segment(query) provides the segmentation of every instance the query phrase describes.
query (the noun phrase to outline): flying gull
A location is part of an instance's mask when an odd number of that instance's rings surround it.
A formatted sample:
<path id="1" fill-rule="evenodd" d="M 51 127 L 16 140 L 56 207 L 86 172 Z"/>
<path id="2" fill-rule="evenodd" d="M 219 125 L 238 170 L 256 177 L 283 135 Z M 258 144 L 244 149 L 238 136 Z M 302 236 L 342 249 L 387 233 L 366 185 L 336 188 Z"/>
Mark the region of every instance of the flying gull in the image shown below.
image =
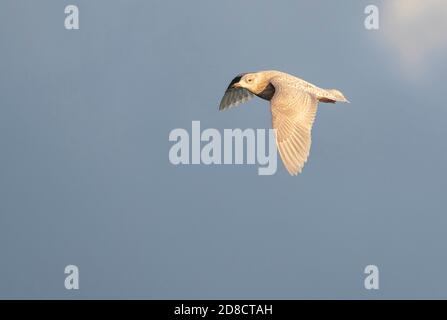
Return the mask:
<path id="1" fill-rule="evenodd" d="M 270 102 L 272 117 L 272 125 L 275 130 L 277 149 L 286 168 L 291 175 L 296 175 L 300 173 L 309 156 L 311 144 L 311 130 L 315 119 L 318 102 L 330 103 L 341 102 L 349 102 L 340 91 L 333 89 L 323 89 L 289 74 L 273 70 L 239 74 L 231 81 L 220 103 L 219 110 L 225 110 L 249 100 L 255 95 Z"/>

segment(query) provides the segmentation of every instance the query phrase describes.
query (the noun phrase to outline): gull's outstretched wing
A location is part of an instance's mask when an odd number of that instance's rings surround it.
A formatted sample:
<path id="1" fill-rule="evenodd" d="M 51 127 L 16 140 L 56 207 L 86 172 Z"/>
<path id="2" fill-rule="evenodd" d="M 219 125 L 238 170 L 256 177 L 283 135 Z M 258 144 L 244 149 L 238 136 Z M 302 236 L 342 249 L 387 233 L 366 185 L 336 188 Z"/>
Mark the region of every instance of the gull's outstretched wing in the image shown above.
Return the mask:
<path id="1" fill-rule="evenodd" d="M 278 77 L 271 78 L 271 83 L 275 88 L 275 93 L 271 101 L 272 125 L 276 132 L 276 143 L 282 160 L 286 168 L 291 175 L 296 175 L 301 172 L 310 152 L 311 142 L 311 130 L 316 116 L 318 101 L 316 96 L 310 93 L 292 88 L 285 78 Z"/>
<path id="2" fill-rule="evenodd" d="M 233 107 L 245 102 L 253 97 L 252 93 L 246 89 L 242 88 L 234 88 L 232 85 L 240 81 L 241 77 L 245 74 L 240 74 L 233 79 L 229 85 L 220 103 L 219 110 L 225 110 L 229 108 Z"/>

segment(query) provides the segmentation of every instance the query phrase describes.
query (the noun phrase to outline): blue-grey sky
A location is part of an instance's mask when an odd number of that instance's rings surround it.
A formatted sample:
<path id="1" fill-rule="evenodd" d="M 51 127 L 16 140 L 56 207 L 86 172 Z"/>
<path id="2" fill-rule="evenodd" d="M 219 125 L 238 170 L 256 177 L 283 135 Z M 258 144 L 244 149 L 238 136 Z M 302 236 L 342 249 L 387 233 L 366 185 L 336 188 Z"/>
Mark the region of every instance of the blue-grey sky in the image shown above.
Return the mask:
<path id="1" fill-rule="evenodd" d="M 447 298 L 447 196 L 447 113 L 445 99 L 447 42 L 439 35 L 447 20 L 445 1 L 429 0 L 432 9 L 412 0 L 374 1 L 170 1 L 2 0 L 0 6 L 0 298 L 356 298 Z M 170 130 L 177 128 L 190 129 L 192 120 L 200 120 L 202 128 L 269 128 L 272 122 L 267 102 L 256 99 L 228 112 L 217 112 L 219 101 L 229 81 L 239 72 L 278 68 L 320 86 L 341 89 L 352 104 L 321 104 L 314 127 L 312 152 L 301 176 L 290 177 L 280 162 L 275 176 L 258 176 L 256 165 L 174 166 L 168 160 Z M 380 290 L 368 291 L 363 288 L 364 268 L 371 263 L 380 269 Z M 64 267 L 72 263 L 80 268 L 80 289 L 69 291 L 64 288 Z M 64 29 L 64 7 L 70 3 L 80 7 L 80 30 Z M 380 11 L 380 30 L 367 31 L 364 26 L 366 5 L 375 3 Z"/>

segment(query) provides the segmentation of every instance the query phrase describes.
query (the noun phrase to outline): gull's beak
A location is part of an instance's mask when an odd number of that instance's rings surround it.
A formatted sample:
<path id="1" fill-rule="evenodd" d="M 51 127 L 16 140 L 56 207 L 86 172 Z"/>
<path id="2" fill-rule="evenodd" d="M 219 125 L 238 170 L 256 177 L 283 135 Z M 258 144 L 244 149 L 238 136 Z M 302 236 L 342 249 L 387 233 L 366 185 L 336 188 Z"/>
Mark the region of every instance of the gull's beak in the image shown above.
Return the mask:
<path id="1" fill-rule="evenodd" d="M 241 86 L 239 82 L 237 83 L 235 83 L 231 86 L 234 88 L 241 88 Z"/>

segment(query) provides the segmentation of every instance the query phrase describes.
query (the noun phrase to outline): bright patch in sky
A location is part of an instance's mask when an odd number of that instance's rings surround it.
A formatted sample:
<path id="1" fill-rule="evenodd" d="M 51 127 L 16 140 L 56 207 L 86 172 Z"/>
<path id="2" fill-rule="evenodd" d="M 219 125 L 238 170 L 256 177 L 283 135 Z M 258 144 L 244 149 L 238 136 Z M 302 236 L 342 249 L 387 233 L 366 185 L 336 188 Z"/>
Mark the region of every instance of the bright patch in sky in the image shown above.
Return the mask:
<path id="1" fill-rule="evenodd" d="M 402 69 L 408 76 L 417 77 L 431 69 L 433 60 L 437 60 L 443 57 L 447 52 L 447 38 L 445 32 L 447 29 L 447 0 L 397 0 L 395 1 L 387 1 L 381 11 L 382 15 L 381 28 L 385 35 L 388 46 L 393 50 L 399 60 L 400 65 Z"/>

